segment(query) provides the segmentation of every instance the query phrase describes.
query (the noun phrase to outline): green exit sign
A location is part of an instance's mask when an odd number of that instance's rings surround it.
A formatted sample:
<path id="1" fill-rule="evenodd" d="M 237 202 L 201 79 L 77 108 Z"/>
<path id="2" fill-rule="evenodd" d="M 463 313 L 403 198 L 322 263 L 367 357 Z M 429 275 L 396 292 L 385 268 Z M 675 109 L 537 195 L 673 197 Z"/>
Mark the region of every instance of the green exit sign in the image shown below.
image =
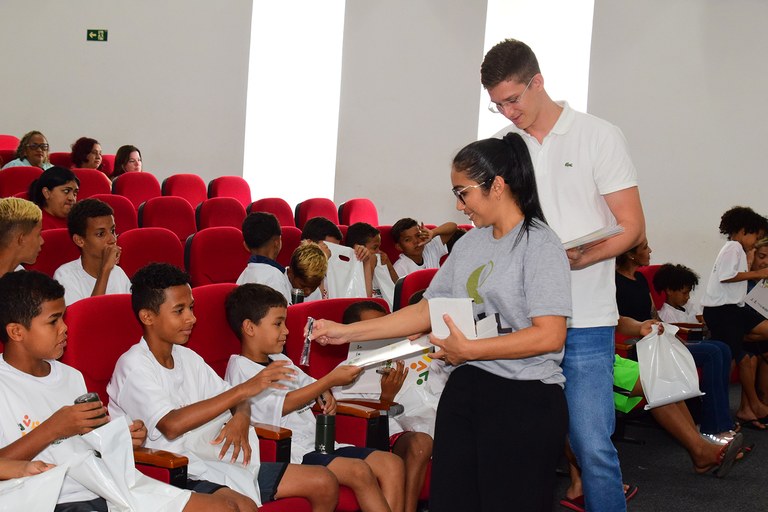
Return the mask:
<path id="1" fill-rule="evenodd" d="M 95 41 L 106 42 L 108 39 L 108 30 L 104 29 L 87 29 L 87 41 Z"/>

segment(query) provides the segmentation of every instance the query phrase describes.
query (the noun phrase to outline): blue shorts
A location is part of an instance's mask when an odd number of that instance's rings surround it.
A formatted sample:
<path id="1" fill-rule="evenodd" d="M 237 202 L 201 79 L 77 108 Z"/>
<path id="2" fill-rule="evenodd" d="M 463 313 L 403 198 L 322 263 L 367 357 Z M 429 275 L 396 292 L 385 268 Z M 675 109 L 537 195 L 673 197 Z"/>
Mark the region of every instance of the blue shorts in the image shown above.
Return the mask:
<path id="1" fill-rule="evenodd" d="M 262 503 L 267 503 L 275 500 L 275 496 L 277 492 L 279 484 L 288 466 L 288 463 L 280 462 L 262 462 L 259 467 L 259 472 L 257 478 Z"/>
<path id="2" fill-rule="evenodd" d="M 302 464 L 309 465 L 314 465 L 327 466 L 337 457 L 354 458 L 364 460 L 372 453 L 376 451 L 375 449 L 363 447 L 350 446 L 337 449 L 334 453 L 326 454 L 315 451 L 307 453 L 303 458 Z"/>

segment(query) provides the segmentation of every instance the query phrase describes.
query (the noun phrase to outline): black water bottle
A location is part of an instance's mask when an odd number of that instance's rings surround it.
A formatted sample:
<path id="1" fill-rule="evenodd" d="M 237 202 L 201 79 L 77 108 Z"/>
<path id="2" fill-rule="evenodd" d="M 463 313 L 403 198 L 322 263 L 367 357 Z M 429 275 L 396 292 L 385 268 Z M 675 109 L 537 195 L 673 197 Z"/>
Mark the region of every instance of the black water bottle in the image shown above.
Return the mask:
<path id="1" fill-rule="evenodd" d="M 334 452 L 335 448 L 335 415 L 326 415 L 323 414 L 316 416 L 316 424 L 315 451 L 325 454 L 330 454 Z"/>

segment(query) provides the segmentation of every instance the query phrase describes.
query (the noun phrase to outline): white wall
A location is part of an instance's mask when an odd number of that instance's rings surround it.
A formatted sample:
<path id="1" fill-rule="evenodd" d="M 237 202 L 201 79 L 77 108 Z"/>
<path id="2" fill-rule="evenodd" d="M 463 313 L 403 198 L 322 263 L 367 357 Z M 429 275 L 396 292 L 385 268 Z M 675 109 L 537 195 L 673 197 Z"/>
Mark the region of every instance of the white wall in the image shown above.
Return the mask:
<path id="1" fill-rule="evenodd" d="M 0 4 L 0 46 L 3 58 L 3 77 L 0 81 L 0 123 L 3 133 L 21 134 L 39 128 L 49 139 L 52 151 L 68 151 L 72 141 L 81 136 L 97 137 L 106 153 L 114 153 L 121 144 L 134 144 L 142 150 L 146 169 L 162 178 L 176 172 L 197 172 L 206 180 L 218 175 L 242 173 L 251 1 L 191 2 L 184 0 L 142 0 L 120 1 L 86 0 L 3 0 Z M 108 43 L 86 42 L 86 30 L 93 28 L 108 28 Z"/>
<path id="2" fill-rule="evenodd" d="M 661 0 L 596 0 L 590 78 L 589 111 L 620 126 L 626 135 L 638 171 L 650 245 L 654 250 L 653 263 L 673 262 L 687 264 L 701 275 L 704 287 L 715 258 L 725 239 L 717 234 L 720 215 L 733 205 L 749 205 L 764 216 L 768 211 L 766 200 L 765 120 L 768 116 L 768 72 L 762 50 L 768 46 L 768 34 L 763 26 L 768 14 L 768 3 L 755 0 L 680 0 L 672 2 Z"/>
<path id="3" fill-rule="evenodd" d="M 466 223 L 466 218 L 456 212 L 449 179 L 450 162 L 456 151 L 476 138 L 479 68 L 483 55 L 483 28 L 485 24 L 486 1 L 434 0 L 372 0 L 362 1 L 347 1 L 345 26 L 335 194 L 337 204 L 353 197 L 368 196 L 378 205 L 381 224 L 391 223 L 405 216 L 436 223 L 451 219 Z"/>

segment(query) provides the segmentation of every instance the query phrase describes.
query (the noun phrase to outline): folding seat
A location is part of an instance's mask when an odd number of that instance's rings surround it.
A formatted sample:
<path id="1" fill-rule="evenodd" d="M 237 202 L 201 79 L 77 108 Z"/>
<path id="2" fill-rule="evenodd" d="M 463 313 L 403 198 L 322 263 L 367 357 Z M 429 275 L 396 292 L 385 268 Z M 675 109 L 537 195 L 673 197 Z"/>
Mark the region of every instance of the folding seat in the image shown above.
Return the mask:
<path id="1" fill-rule="evenodd" d="M 298 228 L 302 229 L 308 220 L 315 217 L 324 217 L 330 220 L 335 224 L 339 224 L 337 209 L 335 204 L 332 200 L 325 198 L 311 198 L 296 204 L 294 217 Z"/>
<path id="2" fill-rule="evenodd" d="M 194 287 L 216 283 L 234 283 L 247 265 L 250 256 L 243 243 L 242 230 L 229 226 L 205 228 L 193 234 L 187 239 L 185 247 L 185 262 L 187 271 L 190 275 Z"/>
<path id="3" fill-rule="evenodd" d="M 427 288 L 436 273 L 440 269 L 434 268 L 428 268 L 415 271 L 399 279 L 395 285 L 394 299 L 393 304 L 393 310 L 399 310 L 409 305 L 409 301 L 414 294 Z"/>
<path id="4" fill-rule="evenodd" d="M 123 196 L 111 194 L 97 194 L 91 197 L 94 199 L 98 199 L 110 205 L 114 211 L 114 215 L 116 227 L 116 232 L 120 234 L 132 229 L 138 228 L 137 213 L 133 205 L 130 200 Z"/>
<path id="5" fill-rule="evenodd" d="M 252 202 L 251 191 L 247 181 L 239 176 L 221 176 L 210 181 L 208 185 L 208 198 L 221 197 L 232 197 L 238 199 L 245 209 Z"/>
<path id="6" fill-rule="evenodd" d="M 183 198 L 174 196 L 157 196 L 149 199 L 138 208 L 138 221 L 139 227 L 162 227 L 173 231 L 182 243 L 192 234 L 196 231 L 195 214 L 194 210 L 188 201 Z"/>
<path id="7" fill-rule="evenodd" d="M 159 227 L 148 227 L 134 229 L 121 233 L 118 239 L 118 244 L 122 249 L 120 261 L 120 266 L 129 277 L 133 276 L 137 270 L 152 262 L 162 262 L 169 263 L 180 268 L 184 268 L 184 253 L 182 244 L 176 234 L 167 229 Z"/>
<path id="8" fill-rule="evenodd" d="M 42 174 L 42 169 L 30 166 L 18 166 L 0 170 L 0 197 L 10 197 L 22 192 L 26 192 L 29 188 L 30 184 Z"/>
<path id="9" fill-rule="evenodd" d="M 118 358 L 141 338 L 142 330 L 133 313 L 130 294 L 114 294 L 87 298 L 70 306 L 65 313 L 65 321 L 68 327 L 68 345 L 60 361 L 80 370 L 83 374 L 87 389 L 98 393 L 105 405 L 108 400 L 106 389 Z M 159 450 L 140 449 L 135 449 L 134 456 L 139 470 L 156 479 L 182 487 L 186 485 L 188 458 Z M 267 425 L 258 425 L 256 431 L 260 438 L 260 446 L 267 453 L 280 453 L 269 440 L 283 439 L 290 443 L 290 430 Z M 258 509 L 267 512 L 307 512 L 311 510 L 308 502 L 301 498 L 289 498 L 268 503 Z M 146 463 L 160 465 L 164 467 L 150 467 Z M 154 461 L 159 457 L 161 462 Z"/>
<path id="10" fill-rule="evenodd" d="M 71 152 L 50 152 L 49 155 L 49 160 L 51 164 L 68 169 L 72 167 Z"/>
<path id="11" fill-rule="evenodd" d="M 380 250 L 387 254 L 388 257 L 393 264 L 399 257 L 401 253 L 396 247 L 391 235 L 391 225 L 380 225 L 376 226 L 380 233 L 381 239 L 381 243 Z"/>
<path id="12" fill-rule="evenodd" d="M 102 154 L 102 163 L 101 170 L 106 176 L 111 177 L 114 172 L 115 159 L 115 155 L 111 154 Z"/>
<path id="13" fill-rule="evenodd" d="M 0 169 L 4 165 L 16 158 L 16 149 L 0 149 Z"/>
<path id="14" fill-rule="evenodd" d="M 301 241 L 301 230 L 294 226 L 281 226 L 282 236 L 282 247 L 277 259 L 278 263 L 284 266 L 289 266 L 291 257 L 294 251 L 299 245 Z"/>
<path id="15" fill-rule="evenodd" d="M 7 134 L 0 134 L 0 150 L 11 150 L 16 151 L 20 142 L 19 138 L 13 135 Z"/>
<path id="16" fill-rule="evenodd" d="M 254 201 L 248 208 L 248 213 L 259 212 L 259 211 L 271 213 L 276 216 L 281 226 L 296 226 L 293 211 L 288 203 L 283 198 L 265 198 Z"/>
<path id="17" fill-rule="evenodd" d="M 161 196 L 160 184 L 155 176 L 147 172 L 130 172 L 118 176 L 112 183 L 112 193 L 127 197 L 133 204 L 137 211 L 139 206 L 150 198 Z"/>
<path id="18" fill-rule="evenodd" d="M 109 179 L 102 171 L 94 169 L 75 168 L 71 169 L 78 178 L 80 182 L 78 196 L 79 201 L 97 194 L 110 194 L 112 186 Z"/>
<path id="19" fill-rule="evenodd" d="M 473 224 L 459 224 L 458 227 L 459 228 L 463 229 L 468 232 L 469 231 L 475 227 Z"/>
<path id="20" fill-rule="evenodd" d="M 174 174 L 163 180 L 161 190 L 163 196 L 177 196 L 185 198 L 194 208 L 207 198 L 207 187 L 205 182 L 199 175 L 193 174 Z"/>
<path id="21" fill-rule="evenodd" d="M 345 240 L 347 235 L 347 233 L 349 226 L 347 225 L 342 224 L 338 224 L 337 226 L 342 234 L 342 240 Z"/>
<path id="22" fill-rule="evenodd" d="M 25 268 L 38 271 L 46 274 L 51 277 L 59 266 L 74 260 L 80 257 L 80 253 L 79 249 L 72 240 L 67 228 L 52 229 L 41 231 L 44 243 L 35 264 L 31 265 L 25 265 Z"/>
<path id="23" fill-rule="evenodd" d="M 364 198 L 355 198 L 347 201 L 341 204 L 338 209 L 339 223 L 346 225 L 350 225 L 359 222 L 364 222 L 374 226 L 379 225 L 378 214 L 375 204 L 370 199 Z"/>
<path id="24" fill-rule="evenodd" d="M 241 229 L 244 220 L 246 216 L 245 208 L 237 199 L 228 197 L 218 197 L 208 199 L 198 204 L 195 212 L 196 224 L 198 230 L 210 227 L 223 226 L 229 226 Z"/>

